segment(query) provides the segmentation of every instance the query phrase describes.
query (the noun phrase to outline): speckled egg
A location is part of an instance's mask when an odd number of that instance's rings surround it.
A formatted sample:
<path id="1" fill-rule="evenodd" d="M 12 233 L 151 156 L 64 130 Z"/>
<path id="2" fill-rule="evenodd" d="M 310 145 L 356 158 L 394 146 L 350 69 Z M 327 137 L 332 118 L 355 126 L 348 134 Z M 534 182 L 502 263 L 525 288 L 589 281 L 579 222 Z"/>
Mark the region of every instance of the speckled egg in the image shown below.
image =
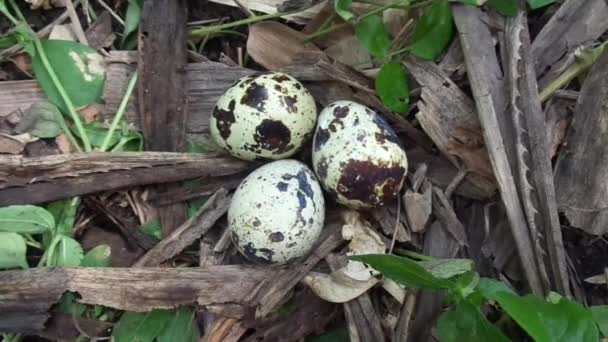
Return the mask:
<path id="1" fill-rule="evenodd" d="M 245 178 L 235 191 L 228 213 L 228 222 L 232 238 L 239 251 L 250 260 L 262 263 L 284 263 L 290 260 L 304 255 L 309 252 L 319 237 L 324 223 L 325 205 L 322 190 L 313 172 L 304 164 L 298 161 L 288 159 L 269 163 L 257 169 Z"/>
<path id="2" fill-rule="evenodd" d="M 210 120 L 210 132 L 214 141 L 221 147 L 237 158 L 248 160 L 263 159 L 284 159 L 294 154 L 313 133 L 317 116 L 316 104 L 310 92 L 296 79 L 284 73 L 266 73 L 242 78 L 227 90 L 219 99 L 215 107 Z"/>
<path id="3" fill-rule="evenodd" d="M 396 134 L 383 118 L 370 109 L 360 104 L 349 101 L 337 101 L 324 108 L 320 114 L 313 141 L 313 167 L 318 178 L 325 189 L 341 204 L 357 209 L 378 207 L 395 198 L 403 186 L 408 164 L 406 155 Z"/>

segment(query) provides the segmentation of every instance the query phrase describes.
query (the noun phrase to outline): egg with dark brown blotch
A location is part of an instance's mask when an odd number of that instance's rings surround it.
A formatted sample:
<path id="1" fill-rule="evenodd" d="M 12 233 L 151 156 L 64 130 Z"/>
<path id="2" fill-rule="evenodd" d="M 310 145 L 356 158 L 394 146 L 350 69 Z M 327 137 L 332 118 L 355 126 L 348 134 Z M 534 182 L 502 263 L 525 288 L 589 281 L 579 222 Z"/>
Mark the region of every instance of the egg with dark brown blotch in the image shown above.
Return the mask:
<path id="1" fill-rule="evenodd" d="M 324 224 L 325 204 L 322 190 L 312 170 L 299 161 L 288 159 L 269 163 L 255 170 L 242 181 L 235 191 L 228 212 L 228 223 L 232 239 L 237 248 L 246 258 L 259 263 L 283 263 L 306 254 L 310 251 L 318 239 Z"/>
<path id="2" fill-rule="evenodd" d="M 317 116 L 317 111 L 315 101 L 311 94 L 298 80 L 284 73 L 267 73 L 245 77 L 239 80 L 224 93 L 218 100 L 211 116 L 209 127 L 212 139 L 221 147 L 237 158 L 246 160 L 267 159 L 275 160 L 287 158 L 297 152 L 303 144 L 313 133 Z"/>
<path id="3" fill-rule="evenodd" d="M 337 101 L 324 108 L 319 115 L 316 129 L 313 140 L 313 151 L 312 156 L 313 168 L 323 188 L 333 196 L 337 202 L 354 209 L 372 208 L 380 206 L 396 198 L 403 186 L 408 166 L 406 154 L 397 135 L 382 117 L 367 107 L 351 101 Z"/>

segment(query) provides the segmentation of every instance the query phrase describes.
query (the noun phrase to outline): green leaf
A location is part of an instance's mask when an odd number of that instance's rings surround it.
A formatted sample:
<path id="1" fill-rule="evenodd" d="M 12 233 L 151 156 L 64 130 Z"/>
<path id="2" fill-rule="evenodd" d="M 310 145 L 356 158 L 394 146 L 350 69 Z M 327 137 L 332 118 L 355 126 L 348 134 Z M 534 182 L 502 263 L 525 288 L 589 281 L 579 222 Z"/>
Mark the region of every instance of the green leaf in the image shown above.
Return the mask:
<path id="1" fill-rule="evenodd" d="M 0 231 L 32 234 L 41 233 L 54 230 L 55 225 L 55 221 L 51 213 L 41 207 L 30 205 L 14 205 L 12 206 L 0 208 Z"/>
<path id="2" fill-rule="evenodd" d="M 410 45 L 408 50 L 413 54 L 423 59 L 432 60 L 436 59 L 449 45 L 453 35 L 454 27 L 452 14 L 448 0 L 441 0 L 435 2 L 426 9 L 423 15 L 419 19 L 412 39 L 413 43 Z"/>
<path id="3" fill-rule="evenodd" d="M 0 232 L 0 269 L 19 267 L 25 269 L 29 268 L 26 259 L 26 243 L 22 236 L 13 232 Z"/>
<path id="4" fill-rule="evenodd" d="M 80 203 L 80 200 L 77 198 L 71 198 L 69 199 L 61 200 L 49 203 L 47 207 L 48 211 L 52 214 L 55 219 L 56 225 L 56 234 L 60 234 L 72 237 L 76 214 Z"/>
<path id="5" fill-rule="evenodd" d="M 204 196 L 189 201 L 188 204 L 187 212 L 187 216 L 188 218 L 192 218 L 198 211 L 207 201 L 210 196 Z"/>
<path id="6" fill-rule="evenodd" d="M 209 153 L 209 149 L 205 146 L 202 144 L 195 142 L 189 142 L 187 146 L 186 151 L 188 153 L 192 153 L 207 154 Z"/>
<path id="7" fill-rule="evenodd" d="M 139 230 L 143 233 L 158 240 L 162 240 L 162 227 L 159 219 L 154 219 L 146 222 L 140 226 L 139 225 Z"/>
<path id="8" fill-rule="evenodd" d="M 125 312 L 121 317 L 119 321 L 113 330 L 112 335 L 115 342 L 152 342 L 155 338 L 159 336 L 167 324 L 173 317 L 173 312 L 166 310 L 153 310 L 153 311 L 141 313 L 137 312 Z"/>
<path id="9" fill-rule="evenodd" d="M 465 299 L 475 291 L 475 289 L 479 283 L 480 278 L 478 273 L 473 271 L 469 271 L 457 277 L 454 281 L 453 292 L 457 293 L 460 299 Z"/>
<path id="10" fill-rule="evenodd" d="M 191 342 L 197 342 L 200 337 L 200 332 L 194 316 L 195 314 L 194 309 L 189 307 L 181 307 L 176 309 L 173 316 L 164 329 L 157 338 L 157 342 L 172 342 L 176 341 Z"/>
<path id="11" fill-rule="evenodd" d="M 85 254 L 83 260 L 82 258 L 81 266 L 86 267 L 111 267 L 111 247 L 105 244 L 101 244 L 91 249 Z"/>
<path id="12" fill-rule="evenodd" d="M 75 267 L 80 265 L 83 259 L 84 252 L 79 242 L 70 237 L 66 236 L 60 236 L 59 241 L 50 255 L 49 266 L 62 267 Z"/>
<path id="13" fill-rule="evenodd" d="M 452 1 L 457 2 L 469 5 L 475 6 L 479 6 L 483 5 L 486 1 L 487 0 L 449 0 Z"/>
<path id="14" fill-rule="evenodd" d="M 308 342 L 350 342 L 350 338 L 349 334 L 348 329 L 344 327 L 345 328 L 339 328 L 319 336 L 313 337 L 307 337 L 305 341 Z"/>
<path id="15" fill-rule="evenodd" d="M 42 101 L 34 104 L 28 109 L 15 129 L 19 133 L 23 133 L 28 132 L 37 137 L 42 138 L 53 138 L 57 136 L 62 132 L 61 123 L 62 118 L 59 109 L 51 103 L 46 101 Z"/>
<path id="16" fill-rule="evenodd" d="M 18 40 L 16 36 L 14 35 L 10 35 L 5 37 L 0 38 L 0 49 L 3 49 L 9 47 L 18 43 Z"/>
<path id="17" fill-rule="evenodd" d="M 25 23 L 21 23 L 15 26 L 15 35 L 19 43 L 33 59 L 37 55 L 35 46 L 34 41 L 34 37 L 31 28 Z"/>
<path id="18" fill-rule="evenodd" d="M 589 308 L 591 312 L 593 318 L 598 326 L 600 331 L 605 337 L 608 336 L 608 305 L 604 305 L 600 306 L 593 306 Z"/>
<path id="19" fill-rule="evenodd" d="M 83 304 L 78 302 L 75 294 L 71 292 L 65 292 L 62 296 L 60 301 L 57 307 L 57 310 L 62 313 L 79 316 L 83 316 L 87 308 L 87 306 Z"/>
<path id="20" fill-rule="evenodd" d="M 41 43 L 45 53 L 61 84 L 75 107 L 79 108 L 101 100 L 105 75 L 104 61 L 102 56 L 90 47 L 73 41 L 55 40 L 42 40 Z M 65 113 L 69 112 L 43 64 L 39 54 L 32 57 L 32 65 L 38 82 L 50 101 L 61 109 Z"/>
<path id="21" fill-rule="evenodd" d="M 569 341 L 592 342 L 597 342 L 599 338 L 598 330 L 596 324 L 590 311 L 581 306 L 577 303 L 563 297 L 557 304 L 549 303 L 538 297 L 529 295 L 522 297 L 509 293 L 503 292 L 499 292 L 494 295 L 496 300 L 504 311 L 515 321 L 537 342 L 565 342 Z"/>
<path id="22" fill-rule="evenodd" d="M 368 255 L 349 256 L 349 259 L 362 262 L 367 264 L 387 277 L 403 285 L 411 287 L 431 289 L 448 289 L 453 285 L 450 281 L 443 279 L 437 278 L 415 262 L 409 259 L 393 255 L 372 254 Z"/>
<path id="23" fill-rule="evenodd" d="M 355 16 L 354 15 L 351 10 L 352 0 L 335 0 L 335 12 L 341 17 L 345 20 L 347 21 L 353 18 Z"/>
<path id="24" fill-rule="evenodd" d="M 363 19 L 360 23 L 356 25 L 355 30 L 356 36 L 371 54 L 376 57 L 384 57 L 387 53 L 390 47 L 391 41 L 390 37 L 384 25 L 382 17 L 379 15 L 373 15 Z"/>
<path id="25" fill-rule="evenodd" d="M 91 145 L 94 147 L 101 147 L 106 135 L 109 131 L 109 128 L 103 127 L 101 123 L 97 122 L 93 122 L 89 124 L 83 124 L 85 133 L 86 133 L 90 140 Z M 109 146 L 114 146 L 120 141 L 121 137 L 121 132 L 116 129 L 110 138 L 110 142 Z M 76 136 L 80 138 L 80 135 L 77 129 L 72 129 L 72 131 Z"/>
<path id="26" fill-rule="evenodd" d="M 478 308 L 467 302 L 462 302 L 455 307 L 441 315 L 438 321 L 437 326 L 440 342 L 480 341 L 505 342 L 510 341 L 498 328 L 488 321 Z"/>
<path id="27" fill-rule="evenodd" d="M 533 9 L 537 9 L 551 4 L 555 2 L 555 0 L 528 0 L 528 2 L 531 8 Z"/>
<path id="28" fill-rule="evenodd" d="M 515 295 L 516 293 L 504 283 L 493 279 L 481 278 L 477 287 L 477 291 L 485 298 L 491 300 L 496 300 L 496 294 L 502 292 L 510 293 Z"/>
<path id="29" fill-rule="evenodd" d="M 385 63 L 376 78 L 375 83 L 376 92 L 387 107 L 393 111 L 402 113 L 407 112 L 409 105 L 409 88 L 405 68 L 401 63 L 392 61 L 391 62 Z"/>
<path id="30" fill-rule="evenodd" d="M 428 271 L 434 276 L 438 278 L 446 279 L 474 270 L 474 264 L 472 260 L 468 259 L 435 259 L 437 260 L 425 261 L 417 261 L 417 263 Z"/>
<path id="31" fill-rule="evenodd" d="M 516 0 L 488 0 L 487 5 L 495 10 L 499 13 L 503 15 L 512 17 L 517 15 L 518 8 Z"/>
<path id="32" fill-rule="evenodd" d="M 125 49 L 133 48 L 136 44 L 135 34 L 140 22 L 143 6 L 143 0 L 129 0 L 125 18 L 125 25 L 121 44 L 124 50 Z M 130 46 L 126 46 L 127 41 L 130 41 Z"/>

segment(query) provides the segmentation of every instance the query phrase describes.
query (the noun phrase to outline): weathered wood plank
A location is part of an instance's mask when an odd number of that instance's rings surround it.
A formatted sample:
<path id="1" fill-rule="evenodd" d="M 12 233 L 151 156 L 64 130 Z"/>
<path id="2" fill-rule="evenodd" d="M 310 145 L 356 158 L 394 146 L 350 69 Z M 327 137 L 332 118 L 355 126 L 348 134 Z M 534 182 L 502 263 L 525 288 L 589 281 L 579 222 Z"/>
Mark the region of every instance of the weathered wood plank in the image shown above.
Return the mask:
<path id="1" fill-rule="evenodd" d="M 114 190 L 126 187 L 179 181 L 201 177 L 210 177 L 231 175 L 246 170 L 251 164 L 229 157 L 208 155 L 153 152 L 145 152 L 141 153 L 128 152 L 124 153 L 96 153 L 61 155 L 30 158 L 19 156 L 0 156 L 0 206 L 21 203 L 41 203 L 59 199 L 102 191 Z"/>
<path id="2" fill-rule="evenodd" d="M 202 305 L 228 303 L 243 303 L 245 297 L 264 279 L 269 276 L 268 269 L 258 267 L 234 265 L 191 268 L 34 268 L 24 271 L 10 271 L 0 272 L 0 332 L 33 332 L 43 330 L 48 316 L 47 312 L 66 290 L 80 294 L 82 303 L 102 305 L 116 309 L 132 311 L 147 311 L 159 308 L 169 309 L 180 305 L 196 303 Z"/>
<path id="3" fill-rule="evenodd" d="M 608 233 L 608 189 L 606 180 L 608 179 L 608 71 L 608 51 L 605 51 L 595 64 L 589 73 L 583 85 L 574 113 L 574 117 L 556 165 L 555 178 L 558 206 L 565 214 L 572 226 L 581 228 L 590 234 L 601 235 Z"/>
<path id="4" fill-rule="evenodd" d="M 532 292 L 538 295 L 543 295 L 543 288 L 535 258 L 533 249 L 515 181 L 512 167 L 516 164 L 515 157 L 514 132 L 508 118 L 505 114 L 506 108 L 505 87 L 502 73 L 495 50 L 486 48 L 492 46 L 494 41 L 489 28 L 483 20 L 483 13 L 479 8 L 458 4 L 452 5 L 455 21 L 465 56 L 468 76 L 474 96 L 480 121 L 483 127 L 484 139 L 489 152 L 494 172 L 509 219 L 511 228 L 527 282 Z"/>

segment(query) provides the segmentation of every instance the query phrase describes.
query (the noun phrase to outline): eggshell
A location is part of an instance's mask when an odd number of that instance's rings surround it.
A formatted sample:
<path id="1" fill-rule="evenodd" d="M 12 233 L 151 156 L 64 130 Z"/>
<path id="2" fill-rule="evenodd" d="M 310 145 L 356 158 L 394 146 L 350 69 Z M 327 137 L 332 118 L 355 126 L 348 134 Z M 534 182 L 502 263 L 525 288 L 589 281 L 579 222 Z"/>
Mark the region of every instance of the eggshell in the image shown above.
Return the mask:
<path id="1" fill-rule="evenodd" d="M 367 107 L 351 101 L 337 101 L 324 108 L 319 116 L 313 142 L 313 167 L 322 186 L 341 204 L 357 209 L 378 207 L 395 198 L 402 188 L 408 166 L 406 154 L 401 145 L 399 138 L 383 118 Z"/>
<path id="2" fill-rule="evenodd" d="M 320 235 L 324 223 L 325 205 L 322 190 L 313 172 L 304 163 L 290 159 L 271 162 L 257 169 L 244 179 L 235 191 L 228 213 L 228 221 L 233 241 L 240 252 L 250 260 L 265 263 L 283 263 L 306 254 L 310 251 Z"/>
<path id="3" fill-rule="evenodd" d="M 209 129 L 213 140 L 221 147 L 237 158 L 248 160 L 263 159 L 283 159 L 293 155 L 312 134 L 314 130 L 317 114 L 316 104 L 310 92 L 296 79 L 284 73 L 267 73 L 242 78 L 226 91 L 218 100 L 211 117 Z"/>

